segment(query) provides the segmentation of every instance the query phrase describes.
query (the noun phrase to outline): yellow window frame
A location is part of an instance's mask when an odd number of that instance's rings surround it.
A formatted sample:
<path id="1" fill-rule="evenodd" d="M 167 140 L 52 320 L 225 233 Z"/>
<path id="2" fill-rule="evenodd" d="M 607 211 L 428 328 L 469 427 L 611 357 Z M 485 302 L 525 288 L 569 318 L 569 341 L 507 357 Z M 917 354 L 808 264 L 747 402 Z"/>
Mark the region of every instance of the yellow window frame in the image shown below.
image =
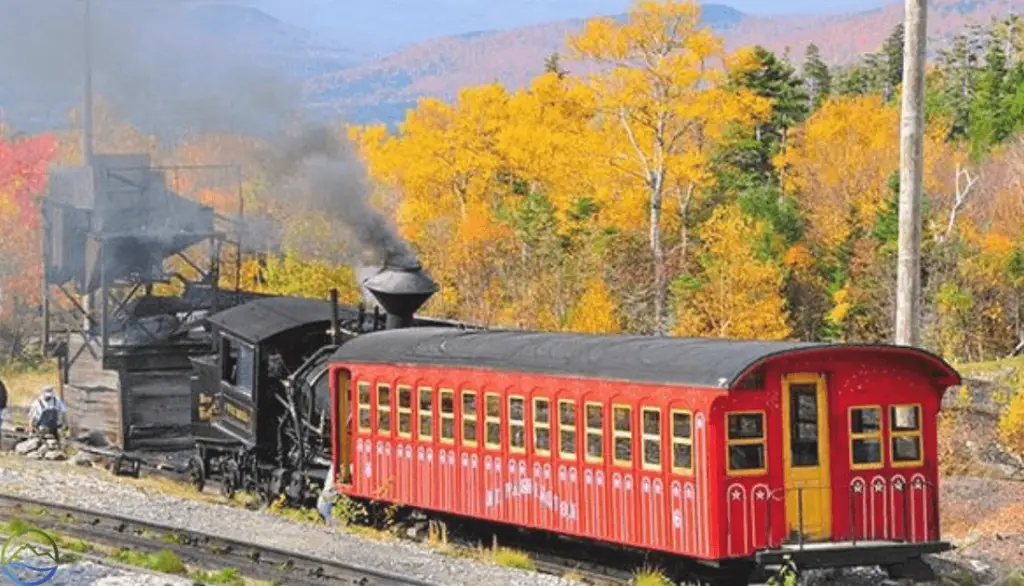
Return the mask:
<path id="1" fill-rule="evenodd" d="M 468 447 L 477 447 L 479 444 L 479 432 L 478 419 L 479 405 L 477 399 L 477 392 L 474 390 L 467 390 L 463 389 L 460 394 L 461 425 L 460 429 L 462 444 Z M 466 409 L 466 400 L 468 396 L 474 398 L 473 405 L 473 412 L 467 416 Z M 465 431 L 468 429 L 467 424 L 471 424 L 474 430 L 476 439 L 472 440 L 467 440 Z"/>
<path id="2" fill-rule="evenodd" d="M 439 392 L 439 409 L 440 413 L 439 430 L 439 442 L 452 445 L 455 443 L 455 432 L 456 428 L 455 421 L 455 411 L 456 397 L 454 389 L 446 388 L 441 388 Z M 444 425 L 446 421 L 451 422 L 451 436 L 447 438 L 444 432 L 445 427 Z M 446 412 L 444 408 L 444 400 L 446 397 L 450 398 L 451 410 Z"/>
<path id="3" fill-rule="evenodd" d="M 685 475 L 693 473 L 693 462 L 694 458 L 693 449 L 693 416 L 692 411 L 684 409 L 673 409 L 670 411 L 671 421 L 671 444 L 672 450 L 671 454 L 670 469 L 674 474 Z M 689 466 L 683 467 L 676 466 L 675 455 L 675 448 L 679 445 L 686 445 L 690 447 L 690 451 Z M 681 436 L 677 435 L 676 415 L 685 415 L 688 421 L 689 436 Z"/>
<path id="4" fill-rule="evenodd" d="M 642 465 L 643 469 L 653 471 L 658 471 L 662 470 L 663 464 L 662 436 L 663 424 L 662 409 L 658 407 L 641 407 L 641 447 Z M 645 426 L 645 414 L 652 413 L 657 416 L 657 433 L 647 433 Z M 647 461 L 648 452 L 647 441 L 654 441 L 658 448 L 658 463 L 654 464 Z"/>
<path id="5" fill-rule="evenodd" d="M 396 429 L 398 436 L 402 438 L 411 438 L 413 426 L 412 413 L 412 387 L 409 385 L 397 385 L 398 405 L 397 404 L 398 418 Z M 403 415 L 408 422 L 408 431 L 402 432 L 402 423 Z M 402 397 L 404 391 L 408 399 L 407 407 L 402 407 Z"/>
<path id="6" fill-rule="evenodd" d="M 371 432 L 373 419 L 372 412 L 372 396 L 370 383 L 366 381 L 358 381 L 356 386 L 357 388 L 356 398 L 357 408 L 357 429 L 361 432 Z M 368 425 L 363 425 L 362 413 L 365 411 L 367 417 Z M 366 393 L 364 402 L 362 393 L 364 390 Z"/>
<path id="7" fill-rule="evenodd" d="M 864 470 L 879 469 L 883 468 L 885 464 L 884 433 L 884 408 L 880 405 L 857 405 L 849 408 L 847 415 L 847 425 L 849 432 L 849 462 L 852 470 Z M 859 463 L 854 462 L 854 442 L 858 440 L 874 440 L 878 441 L 880 454 L 881 458 L 879 462 Z M 855 433 L 853 429 L 853 412 L 863 410 L 874 410 L 878 412 L 879 429 L 875 432 Z"/>
<path id="8" fill-rule="evenodd" d="M 923 466 L 925 449 L 923 438 L 923 408 L 921 404 L 916 403 L 914 404 L 894 404 L 889 406 L 889 432 L 890 430 L 889 451 L 890 461 L 893 468 L 902 468 L 919 467 Z M 918 459 L 913 461 L 897 461 L 895 457 L 895 448 L 896 440 L 900 438 L 917 438 L 918 442 Z M 895 422 L 895 410 L 898 408 L 912 408 L 916 410 L 916 416 L 917 430 L 900 431 L 896 429 Z"/>
<path id="9" fill-rule="evenodd" d="M 550 445 L 552 440 L 551 433 L 551 419 L 552 415 L 550 398 L 546 397 L 534 397 L 532 403 L 533 410 L 532 415 L 533 439 L 534 453 L 539 456 L 547 457 L 551 455 Z M 548 449 L 539 448 L 537 440 L 538 436 L 538 430 L 546 430 L 548 439 Z M 537 419 L 538 407 L 542 403 L 547 404 L 547 422 L 542 422 Z"/>
<path id="10" fill-rule="evenodd" d="M 526 453 L 526 431 L 525 427 L 526 411 L 526 405 L 525 396 L 521 395 L 510 395 L 508 398 L 508 419 L 509 423 L 508 430 L 508 443 L 510 452 L 515 453 Z M 513 416 L 514 412 L 512 408 L 513 402 L 517 400 L 521 402 L 520 415 L 518 419 Z M 513 430 L 517 428 L 520 430 L 521 445 L 517 446 L 513 440 L 514 437 Z"/>
<path id="11" fill-rule="evenodd" d="M 633 428 L 633 422 L 632 417 L 633 409 L 632 405 L 624 404 L 613 404 L 611 421 L 613 442 L 612 443 L 612 456 L 614 465 L 620 467 L 632 467 L 634 451 L 632 430 Z M 630 455 L 628 459 L 620 459 L 616 448 L 617 440 L 622 438 L 628 439 L 630 447 Z M 626 421 L 629 429 L 624 430 L 620 430 L 616 423 L 616 413 L 624 409 L 627 415 Z"/>
<path id="12" fill-rule="evenodd" d="M 584 451 L 585 461 L 589 463 L 603 464 L 605 460 L 604 453 L 604 424 L 605 418 L 604 405 L 599 402 L 590 401 L 585 403 L 584 415 L 585 431 Z M 597 427 L 592 427 L 590 423 L 589 411 L 591 407 L 596 407 L 599 411 L 601 418 L 601 424 Z M 598 457 L 590 454 L 590 437 L 598 436 L 601 453 Z"/>
<path id="13" fill-rule="evenodd" d="M 434 409 L 434 402 L 433 389 L 430 387 L 422 386 L 417 389 L 417 436 L 420 441 L 431 441 L 433 437 Z M 424 427 L 424 417 L 429 417 L 429 423 Z M 427 405 L 425 410 L 423 402 L 425 396 L 427 399 Z"/>
<path id="14" fill-rule="evenodd" d="M 390 384 L 386 383 L 378 383 L 376 387 L 377 393 L 377 434 L 385 433 L 390 436 L 393 428 L 393 420 L 391 416 L 392 408 L 392 401 Z M 388 424 L 387 429 L 382 429 L 381 424 L 386 413 Z M 387 397 L 387 405 L 381 405 L 382 390 L 385 394 L 383 396 Z"/>
<path id="15" fill-rule="evenodd" d="M 557 414 L 558 424 L 558 449 L 559 457 L 564 460 L 576 460 L 578 456 L 579 448 L 578 436 L 577 432 L 578 426 L 578 411 L 576 401 L 572 399 L 558 399 L 558 406 Z M 566 432 L 571 432 L 575 440 L 573 445 L 574 449 L 570 452 L 563 450 L 562 434 Z M 562 420 L 562 405 L 568 405 L 573 415 L 574 424 L 564 424 Z"/>
<path id="16" fill-rule="evenodd" d="M 492 450 L 501 450 L 501 399 L 499 394 L 489 392 L 484 394 L 485 402 L 485 426 L 484 430 L 485 434 L 484 443 L 486 448 Z M 490 441 L 491 436 L 490 431 L 491 426 L 497 426 L 498 433 L 496 435 L 497 441 Z M 490 409 L 492 400 L 497 406 L 497 415 L 492 415 Z"/>
<path id="17" fill-rule="evenodd" d="M 752 476 L 761 476 L 767 474 L 768 468 L 767 425 L 767 416 L 765 411 L 761 410 L 735 411 L 725 413 L 725 433 L 726 437 L 725 454 L 727 475 L 735 477 Z M 761 438 L 747 438 L 733 439 L 729 437 L 728 417 L 735 415 L 758 415 L 761 419 L 761 428 L 762 434 Z M 762 445 L 763 467 L 756 469 L 733 469 L 729 455 L 730 449 L 734 446 L 741 446 L 744 445 Z"/>

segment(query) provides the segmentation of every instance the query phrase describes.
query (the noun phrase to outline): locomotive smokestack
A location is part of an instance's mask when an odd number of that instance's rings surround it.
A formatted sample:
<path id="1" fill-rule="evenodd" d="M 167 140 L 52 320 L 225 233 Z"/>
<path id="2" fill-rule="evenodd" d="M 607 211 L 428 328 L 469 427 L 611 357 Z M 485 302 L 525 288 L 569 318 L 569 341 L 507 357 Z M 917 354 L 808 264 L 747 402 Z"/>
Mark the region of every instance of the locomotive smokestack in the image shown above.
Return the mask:
<path id="1" fill-rule="evenodd" d="M 387 313 L 386 329 L 392 329 L 411 327 L 415 312 L 439 289 L 437 285 L 423 270 L 419 262 L 409 256 L 405 258 L 389 258 L 380 272 L 366 280 L 363 285 L 374 297 Z"/>

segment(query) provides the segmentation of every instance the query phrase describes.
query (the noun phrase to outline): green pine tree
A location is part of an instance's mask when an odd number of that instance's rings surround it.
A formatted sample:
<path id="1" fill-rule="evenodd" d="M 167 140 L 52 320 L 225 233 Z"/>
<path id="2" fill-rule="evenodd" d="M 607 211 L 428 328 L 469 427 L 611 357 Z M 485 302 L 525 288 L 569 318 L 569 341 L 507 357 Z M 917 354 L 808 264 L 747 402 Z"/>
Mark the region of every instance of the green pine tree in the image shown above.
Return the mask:
<path id="1" fill-rule="evenodd" d="M 807 90 L 814 109 L 819 108 L 824 101 L 831 95 L 833 82 L 831 70 L 826 63 L 822 60 L 819 48 L 812 43 L 806 48 L 803 74 L 807 83 Z"/>

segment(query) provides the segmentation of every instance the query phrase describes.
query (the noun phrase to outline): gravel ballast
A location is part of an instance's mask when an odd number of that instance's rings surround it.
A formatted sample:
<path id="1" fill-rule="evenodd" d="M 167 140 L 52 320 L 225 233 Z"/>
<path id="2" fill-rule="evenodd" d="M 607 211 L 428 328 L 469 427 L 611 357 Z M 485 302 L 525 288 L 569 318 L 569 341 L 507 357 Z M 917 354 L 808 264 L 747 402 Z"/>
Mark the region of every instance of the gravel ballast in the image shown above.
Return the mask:
<path id="1" fill-rule="evenodd" d="M 0 459 L 0 493 L 23 496 L 212 534 L 372 568 L 442 585 L 567 586 L 571 583 L 560 578 L 437 553 L 426 546 L 409 542 L 376 540 L 349 533 L 339 529 L 299 522 L 268 513 L 224 505 L 183 499 L 143 485 L 134 485 L 131 481 L 115 480 L 101 470 L 74 467 L 64 463 L 39 462 L 3 455 Z"/>
<path id="2" fill-rule="evenodd" d="M 87 561 L 70 564 L 61 565 L 52 579 L 45 584 L 48 586 L 193 586 L 196 582 L 186 578 L 133 571 Z"/>

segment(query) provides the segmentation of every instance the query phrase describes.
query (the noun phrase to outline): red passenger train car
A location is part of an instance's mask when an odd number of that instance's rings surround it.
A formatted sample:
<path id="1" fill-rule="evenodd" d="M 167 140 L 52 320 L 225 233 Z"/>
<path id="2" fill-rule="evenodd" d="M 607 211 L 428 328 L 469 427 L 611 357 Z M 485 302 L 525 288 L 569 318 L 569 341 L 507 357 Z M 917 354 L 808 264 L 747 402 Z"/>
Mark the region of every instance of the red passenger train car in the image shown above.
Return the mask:
<path id="1" fill-rule="evenodd" d="M 683 563 L 715 567 L 723 583 L 746 584 L 751 572 L 789 557 L 800 567 L 880 565 L 896 575 L 922 566 L 921 555 L 948 549 L 939 532 L 936 419 L 945 389 L 960 382 L 959 374 L 938 356 L 910 347 L 463 330 L 440 328 L 411 328 L 372 333 L 346 342 L 331 359 L 335 484 L 343 494 L 575 537 L 598 545 L 620 546 L 664 554 Z"/>

